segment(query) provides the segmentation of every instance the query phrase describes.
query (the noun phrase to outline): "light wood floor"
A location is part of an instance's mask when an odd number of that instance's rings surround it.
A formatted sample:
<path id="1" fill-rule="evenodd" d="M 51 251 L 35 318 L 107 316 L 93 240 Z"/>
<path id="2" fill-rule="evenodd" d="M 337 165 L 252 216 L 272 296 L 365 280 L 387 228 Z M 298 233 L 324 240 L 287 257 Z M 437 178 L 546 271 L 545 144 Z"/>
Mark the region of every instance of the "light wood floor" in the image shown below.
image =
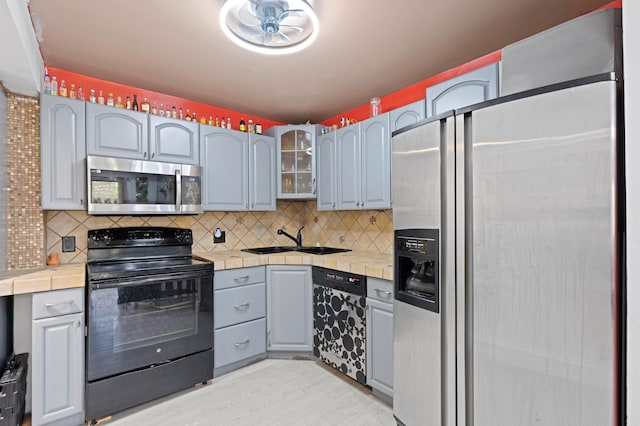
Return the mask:
<path id="1" fill-rule="evenodd" d="M 372 395 L 368 389 L 348 379 L 344 379 L 320 362 L 313 361 L 268 359 L 214 379 L 209 385 L 197 387 L 114 415 L 110 421 L 105 422 L 104 426 L 185 425 L 396 425 L 391 407 Z"/>

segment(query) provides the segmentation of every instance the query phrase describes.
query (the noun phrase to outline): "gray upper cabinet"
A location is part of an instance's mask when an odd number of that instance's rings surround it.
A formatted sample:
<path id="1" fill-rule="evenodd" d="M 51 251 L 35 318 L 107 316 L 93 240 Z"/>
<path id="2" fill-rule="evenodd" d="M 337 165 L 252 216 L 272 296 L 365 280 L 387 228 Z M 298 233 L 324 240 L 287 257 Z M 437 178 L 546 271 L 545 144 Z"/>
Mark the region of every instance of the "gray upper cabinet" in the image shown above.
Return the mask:
<path id="1" fill-rule="evenodd" d="M 275 135 L 278 148 L 277 167 L 279 174 L 277 181 L 277 198 L 284 199 L 311 199 L 316 198 L 316 167 L 315 154 L 317 125 L 288 125 L 286 126 L 274 126 L 267 132 Z"/>
<path id="2" fill-rule="evenodd" d="M 199 125 L 197 123 L 151 115 L 149 117 L 149 143 L 150 159 L 158 161 L 171 162 L 175 162 L 183 164 L 199 165 Z"/>
<path id="3" fill-rule="evenodd" d="M 126 110 L 98 104 L 88 103 L 86 107 L 86 127 L 87 149 L 89 154 L 131 159 L 148 160 L 195 165 L 199 164 L 199 124 L 195 123 L 147 114 L 141 112 Z"/>
<path id="4" fill-rule="evenodd" d="M 359 209 L 383 209 L 391 207 L 391 152 L 389 128 L 389 114 L 383 114 L 360 123 L 361 167 L 361 195 Z"/>
<path id="5" fill-rule="evenodd" d="M 87 148 L 88 154 L 146 160 L 149 159 L 148 136 L 148 117 L 147 113 L 126 110 L 98 104 L 88 103 L 86 107 L 86 126 Z"/>
<path id="6" fill-rule="evenodd" d="M 204 175 L 203 182 L 203 210 L 236 211 L 248 210 L 248 145 L 247 134 L 227 129 L 200 125 L 200 147 L 201 153 L 200 157 Z"/>
<path id="7" fill-rule="evenodd" d="M 319 211 L 328 210 L 335 210 L 337 206 L 337 194 L 336 147 L 336 132 L 330 132 L 330 133 L 318 136 L 317 143 L 317 208 Z"/>
<path id="8" fill-rule="evenodd" d="M 275 139 L 265 135 L 249 134 L 249 191 L 249 210 L 270 211 L 276 211 L 276 175 L 277 151 Z"/>
<path id="9" fill-rule="evenodd" d="M 46 210 L 86 210 L 86 183 L 85 160 L 86 154 L 85 131 L 85 102 L 49 95 L 41 95 L 41 180 L 42 184 L 41 195 L 41 207 Z"/>
<path id="10" fill-rule="evenodd" d="M 421 100 L 393 110 L 389 112 L 390 129 L 389 132 L 391 133 L 401 128 L 412 124 L 425 118 L 425 100 Z"/>
<path id="11" fill-rule="evenodd" d="M 359 209 L 361 196 L 361 187 L 360 166 L 361 162 L 360 139 L 360 123 L 342 128 L 336 131 L 337 151 L 337 209 L 342 210 L 354 210 Z"/>
<path id="12" fill-rule="evenodd" d="M 383 114 L 354 125 L 340 129 L 336 132 L 337 148 L 337 209 L 342 210 L 371 209 L 383 209 L 391 207 L 391 158 L 389 127 L 389 114 Z"/>
<path id="13" fill-rule="evenodd" d="M 499 63 L 494 63 L 451 79 L 427 88 L 426 93 L 426 116 L 429 117 L 454 109 L 460 108 L 496 98 L 499 93 Z"/>
<path id="14" fill-rule="evenodd" d="M 240 211 L 255 210 L 270 211 L 276 209 L 276 147 L 274 138 L 264 135 L 257 135 L 204 125 L 200 125 L 200 156 L 204 174 L 203 189 L 203 210 L 208 211 Z"/>

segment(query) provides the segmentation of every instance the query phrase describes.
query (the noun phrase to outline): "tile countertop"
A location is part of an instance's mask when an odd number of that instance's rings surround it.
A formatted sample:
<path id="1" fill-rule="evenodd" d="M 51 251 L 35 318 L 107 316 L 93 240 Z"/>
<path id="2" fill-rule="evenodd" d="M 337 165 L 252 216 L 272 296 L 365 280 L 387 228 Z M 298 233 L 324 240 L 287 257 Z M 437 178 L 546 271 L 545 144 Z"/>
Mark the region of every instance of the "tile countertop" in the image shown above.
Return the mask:
<path id="1" fill-rule="evenodd" d="M 49 266 L 38 269 L 34 269 L 21 271 L 9 271 L 0 274 L 0 296 L 55 290 L 78 287 L 84 287 L 85 283 L 85 263 L 72 263 L 55 266 Z"/>
<path id="2" fill-rule="evenodd" d="M 195 252 L 194 255 L 213 262 L 215 270 L 221 270 L 263 265 L 306 265 L 317 266 L 374 277 L 387 280 L 393 280 L 393 274 L 392 255 L 359 251 L 355 251 L 324 255 L 314 255 L 297 252 L 288 252 L 266 255 L 258 255 L 236 250 L 213 252 Z M 0 296 L 56 290 L 68 288 L 81 287 L 85 286 L 85 263 L 72 263 L 55 266 L 49 266 L 38 269 L 19 271 L 10 271 L 0 274 Z"/>
<path id="3" fill-rule="evenodd" d="M 214 262 L 214 270 L 222 270 L 264 265 L 304 265 L 319 266 L 346 272 L 354 273 L 387 280 L 393 280 L 393 274 L 392 255 L 388 254 L 374 253 L 362 251 L 355 251 L 323 255 L 313 255 L 293 251 L 275 254 L 263 255 L 258 255 L 240 251 L 234 250 L 232 251 L 200 252 L 194 252 L 193 255 Z"/>

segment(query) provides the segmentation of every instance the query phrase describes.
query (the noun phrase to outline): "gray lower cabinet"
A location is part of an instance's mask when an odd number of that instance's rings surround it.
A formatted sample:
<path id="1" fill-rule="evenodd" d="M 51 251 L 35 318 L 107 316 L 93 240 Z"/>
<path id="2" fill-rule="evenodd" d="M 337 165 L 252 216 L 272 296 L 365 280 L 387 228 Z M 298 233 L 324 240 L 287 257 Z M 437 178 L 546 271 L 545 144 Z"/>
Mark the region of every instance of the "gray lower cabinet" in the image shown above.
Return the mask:
<path id="1" fill-rule="evenodd" d="M 234 269 L 216 272 L 214 279 L 214 376 L 218 376 L 266 357 L 266 324 L 265 313 L 266 307 L 265 296 L 265 266 Z"/>
<path id="2" fill-rule="evenodd" d="M 435 85 L 427 88 L 426 93 L 426 118 L 443 113 L 447 111 L 478 103 L 498 97 L 499 91 L 499 63 L 494 63 L 469 72 Z"/>
<path id="3" fill-rule="evenodd" d="M 296 352 L 313 352 L 313 318 L 311 266 L 292 266 L 288 265 L 274 266 L 267 267 L 267 351 Z"/>
<path id="4" fill-rule="evenodd" d="M 389 129 L 389 114 L 387 113 L 369 119 L 357 124 L 340 129 L 336 132 L 337 148 L 337 210 L 376 209 L 391 208 L 391 151 Z"/>
<path id="5" fill-rule="evenodd" d="M 85 130 L 85 103 L 77 100 L 47 95 L 41 95 L 41 183 L 41 208 L 47 210 L 86 210 L 86 176 L 85 161 L 86 153 Z"/>
<path id="6" fill-rule="evenodd" d="M 366 336 L 367 366 L 367 384 L 375 390 L 391 398 L 393 397 L 393 282 L 369 277 L 367 281 L 367 313 Z"/>
<path id="7" fill-rule="evenodd" d="M 208 211 L 244 211 L 253 210 L 272 211 L 276 209 L 276 148 L 275 139 L 269 136 L 252 134 L 204 125 L 200 125 L 200 157 L 204 175 L 203 182 L 203 210 Z"/>
<path id="8" fill-rule="evenodd" d="M 84 420 L 84 297 L 84 288 L 77 288 L 33 294 L 32 302 L 32 357 L 29 367 L 32 371 L 32 408 L 31 421 L 34 426 L 46 424 L 67 425 L 81 424 Z"/>

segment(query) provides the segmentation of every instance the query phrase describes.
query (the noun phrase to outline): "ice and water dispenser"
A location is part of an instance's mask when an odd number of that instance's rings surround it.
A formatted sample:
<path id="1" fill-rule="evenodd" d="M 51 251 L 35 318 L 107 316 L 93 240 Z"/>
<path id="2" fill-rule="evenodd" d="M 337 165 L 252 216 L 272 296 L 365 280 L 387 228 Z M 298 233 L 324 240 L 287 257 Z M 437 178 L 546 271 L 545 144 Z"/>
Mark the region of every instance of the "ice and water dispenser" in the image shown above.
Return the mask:
<path id="1" fill-rule="evenodd" d="M 440 313 L 439 256 L 439 229 L 404 229 L 394 231 L 395 248 L 395 298 L 406 303 L 429 310 L 436 313 Z"/>

